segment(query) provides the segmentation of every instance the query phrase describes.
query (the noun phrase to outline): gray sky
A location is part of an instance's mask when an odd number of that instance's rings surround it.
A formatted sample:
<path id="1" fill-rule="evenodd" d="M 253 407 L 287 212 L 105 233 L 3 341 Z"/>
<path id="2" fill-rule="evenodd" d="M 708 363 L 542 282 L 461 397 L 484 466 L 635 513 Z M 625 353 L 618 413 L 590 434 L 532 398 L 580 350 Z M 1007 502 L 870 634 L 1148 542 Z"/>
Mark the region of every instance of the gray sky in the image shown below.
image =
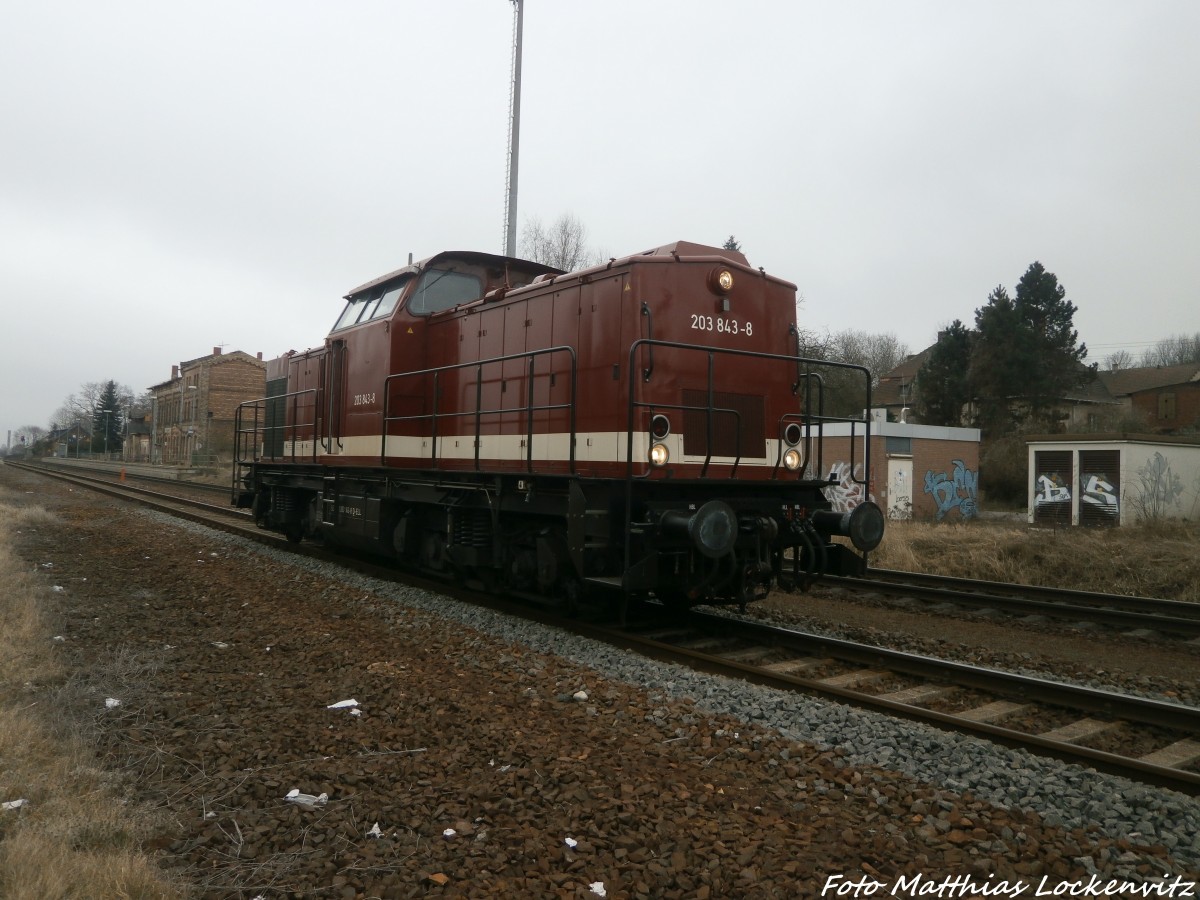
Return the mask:
<path id="1" fill-rule="evenodd" d="M 956 317 L 968 323 L 997 283 L 1011 287 L 1034 259 L 1056 273 L 1079 310 L 1075 322 L 1095 361 L 1121 347 L 1135 354 L 1170 334 L 1200 332 L 1200 68 L 1196 56 L 1200 3 L 1189 0 L 1038 2 L 716 2 L 526 0 L 519 220 L 573 213 L 588 227 L 589 244 L 616 256 L 682 239 L 717 244 L 736 234 L 752 264 L 799 284 L 807 327 L 894 332 L 915 353 Z M 502 250 L 512 5 L 504 0 L 313 2 L 0 0 L 0 273 L 4 350 L 0 357 L 0 431 L 41 424 L 84 382 L 113 379 L 139 390 L 169 377 L 171 364 L 225 347 L 268 356 L 321 344 L 348 288 L 442 249 Z"/>

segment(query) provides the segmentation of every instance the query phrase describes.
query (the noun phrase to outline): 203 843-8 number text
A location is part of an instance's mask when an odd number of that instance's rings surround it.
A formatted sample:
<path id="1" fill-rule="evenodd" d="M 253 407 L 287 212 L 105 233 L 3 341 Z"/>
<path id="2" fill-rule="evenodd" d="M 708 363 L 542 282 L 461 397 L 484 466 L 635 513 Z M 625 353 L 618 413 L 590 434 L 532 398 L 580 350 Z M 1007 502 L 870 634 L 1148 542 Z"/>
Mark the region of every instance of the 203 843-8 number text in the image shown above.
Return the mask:
<path id="1" fill-rule="evenodd" d="M 700 314 L 691 314 L 691 329 L 706 331 L 743 336 L 753 336 L 753 324 L 749 322 L 740 322 L 736 319 L 717 316 L 711 316 Z"/>

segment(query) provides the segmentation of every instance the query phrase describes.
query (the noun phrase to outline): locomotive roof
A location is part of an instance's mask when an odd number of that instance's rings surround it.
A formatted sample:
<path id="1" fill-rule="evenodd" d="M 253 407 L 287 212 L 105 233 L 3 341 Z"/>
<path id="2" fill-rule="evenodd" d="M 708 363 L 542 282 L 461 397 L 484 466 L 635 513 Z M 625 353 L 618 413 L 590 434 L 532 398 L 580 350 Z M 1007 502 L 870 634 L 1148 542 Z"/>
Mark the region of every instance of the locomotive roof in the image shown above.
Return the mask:
<path id="1" fill-rule="evenodd" d="M 562 270 L 533 261 L 475 251 L 444 251 L 423 260 L 408 265 L 356 287 L 344 296 L 348 299 L 406 274 L 415 274 L 451 260 L 500 268 L 515 267 L 530 276 L 567 274 Z M 665 261 L 688 258 L 695 260 L 714 258 L 723 259 L 748 271 L 754 271 L 742 252 L 685 241 L 677 241 L 672 243 L 635 253 L 590 268 L 597 269 L 637 261 Z M 759 268 L 759 273 L 770 280 L 795 288 L 791 282 L 768 274 Z M 581 272 L 591 271 L 586 267 Z"/>
<path id="2" fill-rule="evenodd" d="M 437 254 L 374 279 L 351 290 L 344 296 L 348 299 L 372 288 L 405 274 L 415 274 L 432 267 L 437 263 L 453 260 L 499 268 L 518 267 L 523 271 L 536 275 L 545 274 L 563 274 L 563 270 L 535 262 L 511 257 L 474 251 L 443 251 Z"/>

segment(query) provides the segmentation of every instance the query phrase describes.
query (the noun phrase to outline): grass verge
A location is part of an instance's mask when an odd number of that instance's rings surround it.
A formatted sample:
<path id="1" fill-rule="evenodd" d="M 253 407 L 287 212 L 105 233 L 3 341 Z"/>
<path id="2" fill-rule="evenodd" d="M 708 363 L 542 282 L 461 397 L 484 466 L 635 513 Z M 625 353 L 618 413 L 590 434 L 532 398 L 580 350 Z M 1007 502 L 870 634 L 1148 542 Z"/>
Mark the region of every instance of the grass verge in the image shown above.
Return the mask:
<path id="1" fill-rule="evenodd" d="M 1200 527 L 1188 524 L 1122 526 L 1118 528 L 1037 528 L 1020 523 L 972 522 L 964 524 L 889 522 L 882 545 L 869 556 L 872 567 L 988 580 L 1200 602 Z"/>
<path id="2" fill-rule="evenodd" d="M 13 553 L 13 539 L 22 530 L 55 528 L 56 518 L 41 508 L 17 505 L 0 496 L 0 802 L 26 801 L 21 807 L 0 810 L 0 896 L 14 900 L 58 898 L 167 898 L 184 896 L 140 846 L 162 826 L 153 812 L 125 803 L 123 776 L 98 769 L 90 724 L 71 712 L 83 709 L 84 684 L 69 677 L 56 652 L 52 622 L 51 585 Z M 94 694 L 86 702 L 95 705 Z"/>

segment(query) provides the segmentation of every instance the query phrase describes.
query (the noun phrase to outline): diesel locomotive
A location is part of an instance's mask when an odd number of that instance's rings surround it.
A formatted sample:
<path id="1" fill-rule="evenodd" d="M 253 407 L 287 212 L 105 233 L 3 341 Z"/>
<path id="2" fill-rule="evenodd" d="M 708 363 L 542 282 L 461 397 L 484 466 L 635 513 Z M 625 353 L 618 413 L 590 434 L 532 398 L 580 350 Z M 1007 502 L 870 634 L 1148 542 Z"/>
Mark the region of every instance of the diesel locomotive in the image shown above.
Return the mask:
<path id="1" fill-rule="evenodd" d="M 233 503 L 251 509 L 258 523 L 296 540 L 309 538 L 389 556 L 424 570 L 479 581 L 497 589 L 578 604 L 584 597 L 654 598 L 675 610 L 702 603 L 747 604 L 775 588 L 801 589 L 823 574 L 858 574 L 883 535 L 883 514 L 872 501 L 837 510 L 828 499 L 826 432 L 840 427 L 859 484 L 870 484 L 870 417 L 841 418 L 825 414 L 825 380 L 834 367 L 862 378 L 868 407 L 871 375 L 864 368 L 805 358 L 800 352 L 795 285 L 757 269 L 739 252 L 680 241 L 568 274 L 534 262 L 477 252 L 443 252 L 352 289 L 323 346 L 282 356 L 268 364 L 267 397 L 241 405 L 237 416 Z"/>

